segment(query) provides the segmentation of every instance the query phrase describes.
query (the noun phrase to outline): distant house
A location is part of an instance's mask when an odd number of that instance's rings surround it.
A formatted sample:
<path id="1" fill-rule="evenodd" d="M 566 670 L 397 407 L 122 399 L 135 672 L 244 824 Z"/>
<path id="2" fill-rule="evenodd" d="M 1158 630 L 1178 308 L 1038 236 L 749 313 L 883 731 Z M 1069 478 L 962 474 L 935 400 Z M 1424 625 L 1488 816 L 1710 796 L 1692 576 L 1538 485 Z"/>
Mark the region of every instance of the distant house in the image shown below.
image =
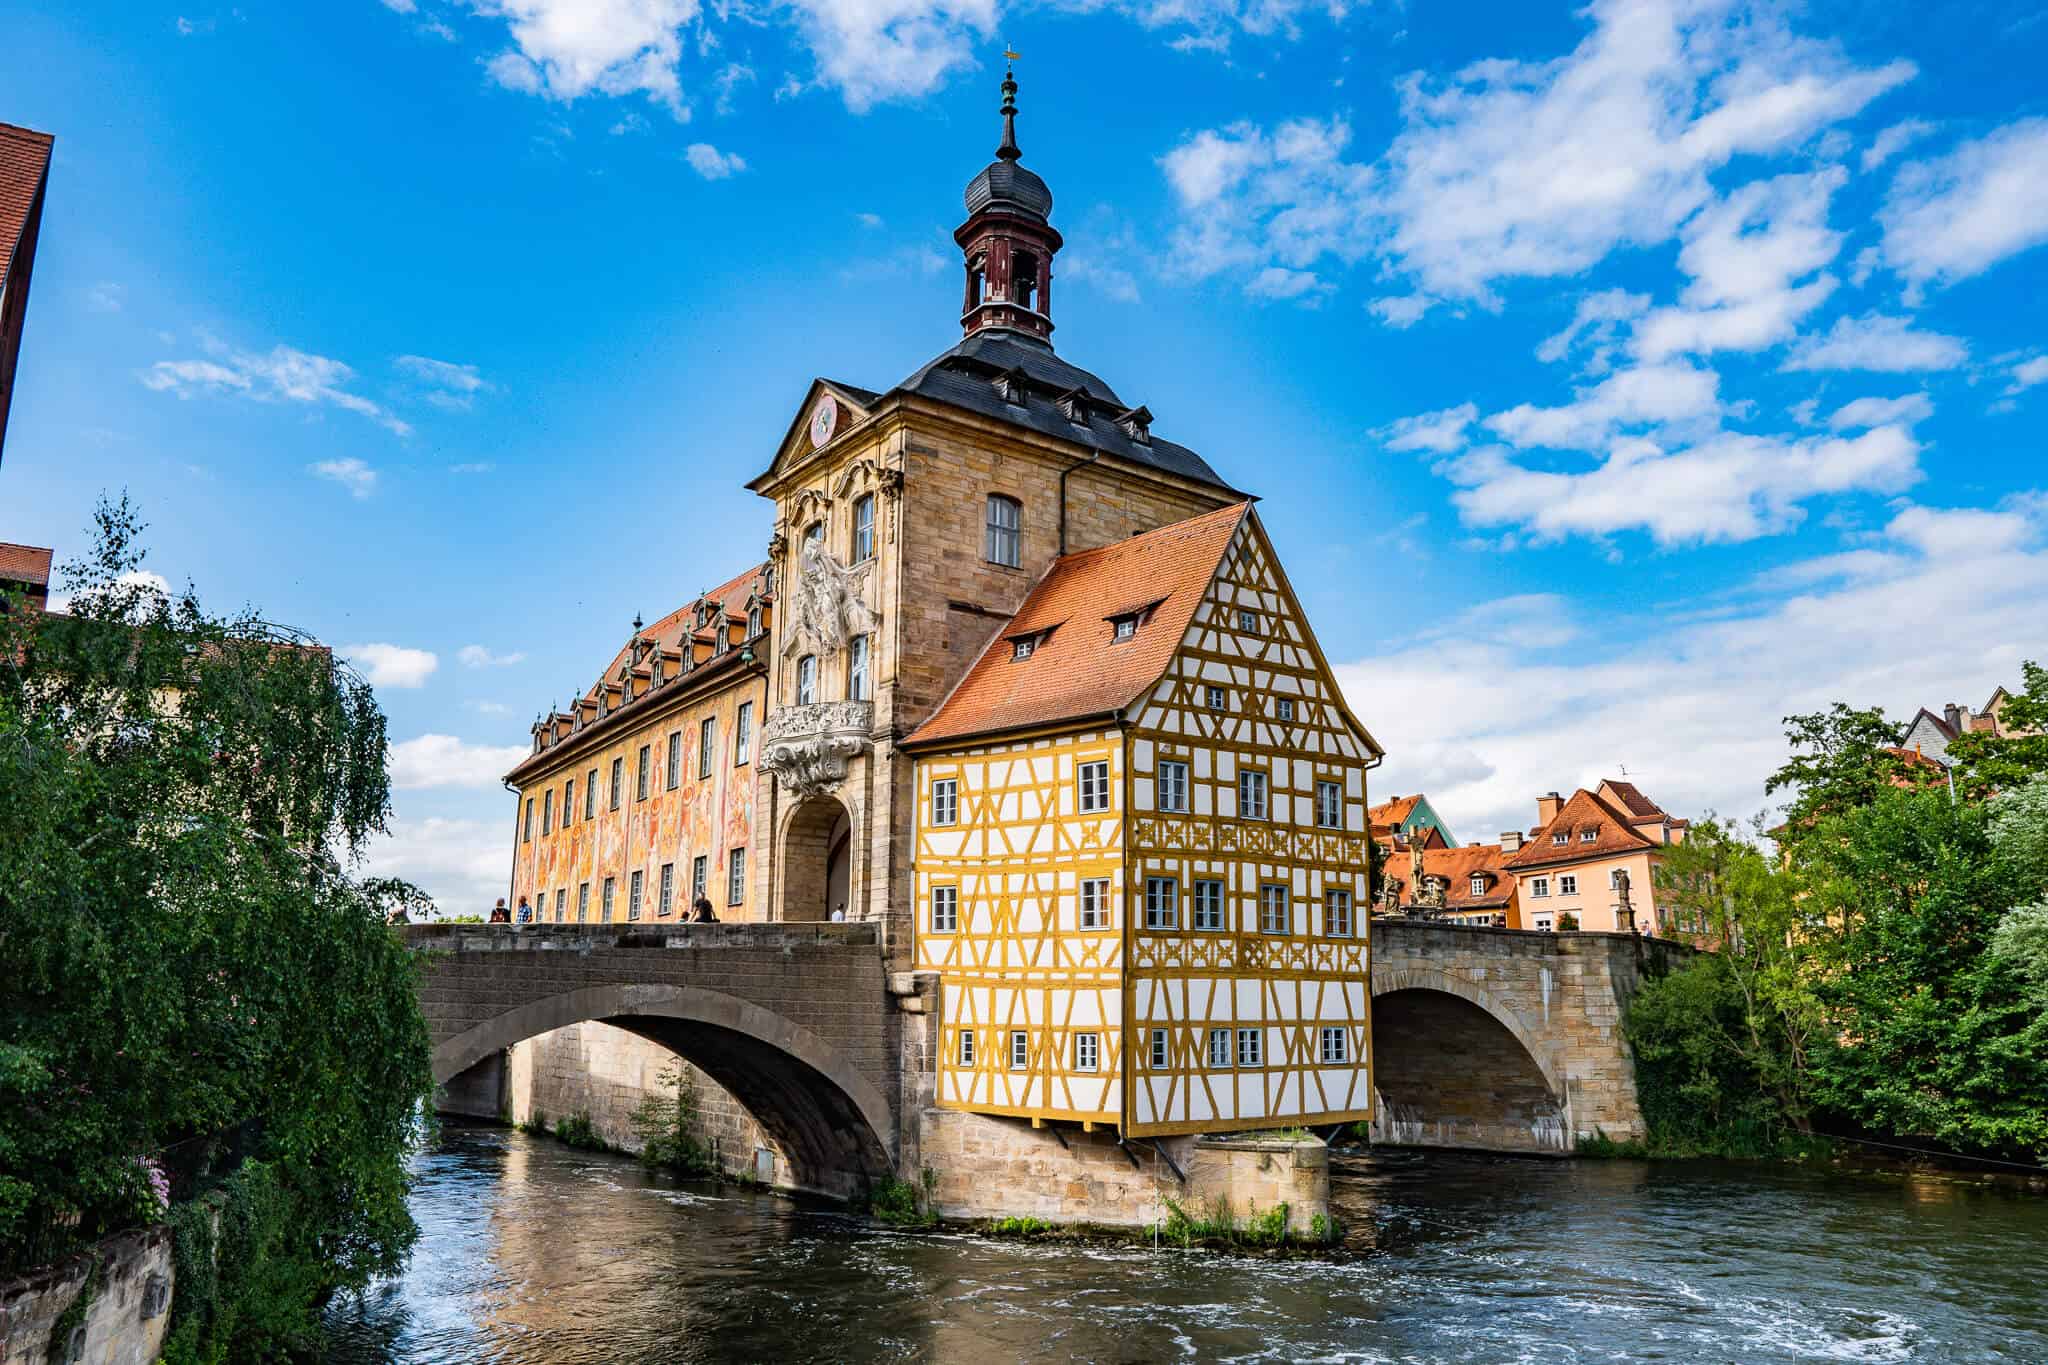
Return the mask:
<path id="1" fill-rule="evenodd" d="M 1612 932 L 1631 926 L 1636 931 L 1671 935 L 1692 930 L 1677 923 L 1654 903 L 1654 875 L 1667 847 L 1683 842 L 1690 821 L 1670 815 L 1631 783 L 1608 779 L 1593 790 L 1579 789 L 1568 800 L 1555 791 L 1537 798 L 1538 820 L 1526 839 L 1515 833 L 1504 834 L 1505 869 L 1516 877 L 1522 927 L 1540 930 L 1557 930 L 1568 913 L 1582 930 Z"/>
<path id="2" fill-rule="evenodd" d="M 1900 748 L 1948 764 L 1948 744 L 1965 733 L 1987 733 L 2000 738 L 2012 737 L 2021 732 L 2006 728 L 2002 718 L 2003 708 L 2011 696 L 2005 687 L 1998 685 L 1982 708 L 1977 710 L 1952 702 L 1945 705 L 1939 716 L 1923 706 L 1907 726 Z"/>
<path id="3" fill-rule="evenodd" d="M 1423 847 L 1456 848 L 1457 842 L 1445 823 L 1430 805 L 1426 796 L 1418 794 L 1409 796 L 1399 796 L 1373 806 L 1366 812 L 1372 837 L 1384 848 L 1404 847 L 1410 841 L 1419 841 Z"/>
<path id="4" fill-rule="evenodd" d="M 24 593 L 29 608 L 40 611 L 47 609 L 49 585 L 53 552 L 47 548 L 0 542 L 0 594 Z M 0 610 L 6 609 L 4 600 L 0 600 Z"/>
<path id="5" fill-rule="evenodd" d="M 48 178 L 53 142 L 51 135 L 0 122 L 0 459 L 4 459 L 5 439 Z"/>
<path id="6" fill-rule="evenodd" d="M 1473 844 L 1454 848 L 1426 846 L 1407 840 L 1408 848 L 1388 853 L 1380 874 L 1380 897 L 1375 902 L 1375 913 L 1420 914 L 1466 924 L 1522 929 L 1517 877 L 1504 866 L 1506 853 L 1501 844 Z"/>

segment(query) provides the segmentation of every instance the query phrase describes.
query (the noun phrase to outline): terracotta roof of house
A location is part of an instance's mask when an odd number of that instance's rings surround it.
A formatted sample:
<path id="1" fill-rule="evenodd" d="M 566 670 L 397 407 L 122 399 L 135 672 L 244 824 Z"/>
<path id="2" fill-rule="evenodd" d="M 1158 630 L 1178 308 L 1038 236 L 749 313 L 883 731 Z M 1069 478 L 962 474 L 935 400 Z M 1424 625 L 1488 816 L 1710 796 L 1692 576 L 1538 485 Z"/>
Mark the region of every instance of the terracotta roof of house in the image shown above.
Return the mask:
<path id="1" fill-rule="evenodd" d="M 1250 503 L 1240 503 L 1101 547 L 1057 559 L 934 715 L 903 743 L 907 745 L 1040 726 L 1122 711 L 1161 677 L 1178 649 L 1234 535 L 1250 513 Z M 1133 639 L 1112 644 L 1109 615 L 1157 602 Z M 1047 631 L 1028 659 L 1014 659 L 1014 640 Z"/>
<path id="2" fill-rule="evenodd" d="M 685 640 L 699 638 L 696 616 L 697 607 L 707 599 L 721 603 L 728 619 L 746 620 L 746 603 L 771 566 L 764 562 L 749 569 L 687 602 L 641 630 L 640 639 L 665 651 L 680 651 Z M 632 643 L 631 638 L 619 649 L 599 676 L 601 682 L 615 682 L 626 663 Z M 595 684 L 583 695 L 595 698 L 597 688 Z M 714 638 L 710 632 L 702 638 Z"/>
<path id="3" fill-rule="evenodd" d="M 1515 894 L 1516 880 L 1507 870 L 1501 844 L 1468 844 L 1457 848 L 1426 848 L 1423 853 L 1424 874 L 1446 880 L 1444 909 L 1453 912 L 1505 907 Z M 1399 905 L 1410 908 L 1415 904 L 1410 852 L 1388 854 L 1381 873 L 1384 882 L 1396 887 Z M 1490 881 L 1483 894 L 1475 896 L 1470 891 L 1472 875 L 1485 873 Z"/>
<path id="4" fill-rule="evenodd" d="M 1552 820 L 1536 828 L 1521 849 L 1507 859 L 1505 866 L 1516 870 L 1595 857 L 1626 853 L 1661 845 L 1632 827 L 1645 820 L 1601 799 L 1596 793 L 1581 788 L 1566 801 Z M 1554 844 L 1553 835 L 1566 834 L 1566 844 Z M 1583 840 L 1583 831 L 1591 829 L 1596 833 L 1592 841 Z"/>
<path id="5" fill-rule="evenodd" d="M 22 236 L 39 190 L 47 175 L 54 140 L 52 135 L 0 122 L 0 282 L 4 282 L 11 268 L 13 255 Z"/>
<path id="6" fill-rule="evenodd" d="M 0 542 L 0 580 L 37 586 L 48 586 L 53 552 L 48 548 Z"/>
<path id="7" fill-rule="evenodd" d="M 1397 826 L 1408 819 L 1422 798 L 1419 794 L 1412 796 L 1398 796 L 1368 808 L 1367 816 L 1369 823 L 1375 826 Z"/>

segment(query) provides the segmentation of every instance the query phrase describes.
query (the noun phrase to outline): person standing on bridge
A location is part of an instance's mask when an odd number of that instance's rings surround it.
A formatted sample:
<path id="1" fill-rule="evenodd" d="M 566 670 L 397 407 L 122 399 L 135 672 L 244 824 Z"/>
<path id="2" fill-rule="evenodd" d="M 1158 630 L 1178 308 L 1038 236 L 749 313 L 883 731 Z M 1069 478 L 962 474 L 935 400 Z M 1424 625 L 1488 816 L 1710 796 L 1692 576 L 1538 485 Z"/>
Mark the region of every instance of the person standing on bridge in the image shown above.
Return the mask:
<path id="1" fill-rule="evenodd" d="M 533 911 L 528 898 L 522 895 L 517 911 L 516 920 L 517 924 L 524 926 L 532 922 L 533 918 Z"/>
<path id="2" fill-rule="evenodd" d="M 700 895 L 695 901 L 693 908 L 693 914 L 692 923 L 714 923 L 718 922 L 708 897 Z"/>
<path id="3" fill-rule="evenodd" d="M 504 898 L 499 898 L 489 914 L 487 922 L 493 924 L 510 923 L 511 917 L 507 910 Z"/>

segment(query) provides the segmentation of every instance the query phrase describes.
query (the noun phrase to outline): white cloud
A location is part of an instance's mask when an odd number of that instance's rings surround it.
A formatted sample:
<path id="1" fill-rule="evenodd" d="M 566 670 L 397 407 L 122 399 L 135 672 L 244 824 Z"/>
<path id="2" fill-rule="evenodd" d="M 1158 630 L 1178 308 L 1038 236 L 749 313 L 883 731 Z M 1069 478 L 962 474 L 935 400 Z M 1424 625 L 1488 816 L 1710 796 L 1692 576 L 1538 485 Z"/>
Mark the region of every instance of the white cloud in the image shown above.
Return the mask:
<path id="1" fill-rule="evenodd" d="M 457 657 L 464 666 L 472 668 L 506 667 L 516 665 L 524 661 L 527 657 L 524 652 L 497 654 L 482 644 L 471 644 L 461 648 Z"/>
<path id="2" fill-rule="evenodd" d="M 497 716 L 510 714 L 512 708 L 506 704 L 487 700 L 469 700 L 464 703 L 465 707 L 480 714 Z"/>
<path id="3" fill-rule="evenodd" d="M 377 471 L 358 458 L 351 457 L 312 463 L 307 468 L 313 475 L 341 484 L 356 499 L 367 499 L 374 492 L 378 478 Z"/>
<path id="4" fill-rule="evenodd" d="M 1389 451 L 1424 451 L 1442 454 L 1459 450 L 1465 443 L 1465 432 L 1478 416 L 1477 405 L 1469 402 L 1452 408 L 1397 420 L 1376 434 Z"/>
<path id="5" fill-rule="evenodd" d="M 1415 325 L 1438 301 L 1420 292 L 1411 294 L 1382 296 L 1371 301 L 1367 308 L 1387 325 L 1397 329 L 1404 329 Z"/>
<path id="6" fill-rule="evenodd" d="M 1876 169 L 1911 143 L 1933 131 L 1934 125 L 1924 120 L 1908 119 L 1888 127 L 1878 133 L 1861 157 L 1860 168 L 1866 174 Z"/>
<path id="7" fill-rule="evenodd" d="M 2048 240 L 2048 117 L 2021 120 L 1960 146 L 1939 160 L 1909 162 L 1898 170 L 1880 217 L 1884 226 L 1883 251 L 1887 264 L 1912 285 L 1947 284 L 1976 275 L 2012 255 Z"/>
<path id="8" fill-rule="evenodd" d="M 202 336 L 202 349 L 213 358 L 204 360 L 160 361 L 141 374 L 141 382 L 150 389 L 188 399 L 200 393 L 234 393 L 265 402 L 279 401 L 317 406 L 330 405 L 367 417 L 401 436 L 410 435 L 410 425 L 367 398 L 349 390 L 355 371 L 343 362 L 279 344 L 266 353 L 240 352 L 208 336 Z"/>
<path id="9" fill-rule="evenodd" d="M 397 877 L 416 883 L 432 897 L 441 915 L 484 914 L 496 898 L 508 893 L 510 876 L 509 825 L 501 822 L 437 817 L 413 818 L 401 812 L 390 821 L 391 835 L 372 841 L 364 850 L 363 870 L 367 875 Z"/>
<path id="10" fill-rule="evenodd" d="M 476 365 L 444 361 L 416 355 L 400 355 L 393 364 L 421 385 L 428 401 L 449 409 L 469 410 L 478 394 L 490 392 L 495 387 L 482 378 Z"/>
<path id="11" fill-rule="evenodd" d="M 490 789 L 498 786 L 504 774 L 531 755 L 529 745 L 496 746 L 471 744 L 451 735 L 431 733 L 390 745 L 389 770 L 393 787 L 402 790 L 445 788 Z"/>
<path id="12" fill-rule="evenodd" d="M 1883 706 L 1893 717 L 2016 677 L 2025 641 L 2039 639 L 2039 602 L 2048 599 L 2048 561 L 2038 520 L 2017 503 L 2006 511 L 1978 512 L 1907 508 L 1890 523 L 1876 548 L 1809 561 L 1773 578 L 1766 592 L 1733 601 L 1718 620 L 1673 620 L 1661 609 L 1640 619 L 1578 618 L 1562 598 L 1533 615 L 1535 628 L 1507 637 L 1454 620 L 1428 637 L 1338 669 L 1347 699 L 1389 754 L 1372 778 L 1376 793 L 1425 790 L 1462 840 L 1491 841 L 1499 830 L 1528 828 L 1536 794 L 1616 777 L 1625 763 L 1630 779 L 1675 814 L 1745 816 L 1764 807 L 1763 781 L 1785 758 L 1780 717 L 1822 709 L 1834 701 Z M 1873 622 L 1940 621 L 1940 649 L 1900 648 L 1896 634 Z"/>
<path id="13" fill-rule="evenodd" d="M 115 313 L 122 310 L 125 297 L 125 287 L 117 282 L 101 281 L 91 286 L 85 293 L 87 306 L 92 312 Z"/>
<path id="14" fill-rule="evenodd" d="M 745 170 L 747 164 L 738 153 L 720 153 L 711 143 L 692 143 L 686 150 L 685 157 L 692 169 L 705 180 L 722 180 Z"/>
<path id="15" fill-rule="evenodd" d="M 1197 132 L 1163 158 L 1164 170 L 1184 213 L 1178 241 L 1197 274 L 1274 265 L 1306 270 L 1325 255 L 1347 263 L 1372 255 L 1427 296 L 1498 306 L 1495 283 L 1512 278 L 1578 275 L 1618 247 L 1661 243 L 1713 196 L 1707 175 L 1739 155 L 1784 152 L 1857 111 L 1915 74 L 1909 63 L 1859 68 L 1834 46 L 1793 35 L 1772 14 L 1723 0 L 1599 0 L 1588 9 L 1594 29 L 1571 54 L 1550 62 L 1482 60 L 1443 80 L 1412 74 L 1401 85 L 1403 128 L 1373 164 L 1343 160 L 1346 124 L 1299 121 L 1269 132 L 1249 123 Z"/>
<path id="16" fill-rule="evenodd" d="M 1711 422 L 1723 411 L 1718 396 L 1718 377 L 1713 371 L 1677 362 L 1638 366 L 1615 373 L 1589 389 L 1581 389 L 1572 403 L 1552 408 L 1524 403 L 1486 418 L 1483 426 L 1517 447 L 1583 448 L 1603 443 L 1619 429 Z"/>
<path id="17" fill-rule="evenodd" d="M 566 102 L 594 92 L 614 96 L 643 94 L 682 121 L 689 115 L 677 72 L 682 55 L 682 29 L 700 15 L 697 0 L 467 0 L 475 14 L 505 20 L 513 46 L 497 54 L 486 65 L 492 78 L 508 89 Z"/>
<path id="18" fill-rule="evenodd" d="M 2010 368 L 2011 382 L 2003 392 L 2008 396 L 2014 396 L 2027 389 L 2048 381 L 2048 355 L 2042 355 L 2021 362 Z"/>
<path id="19" fill-rule="evenodd" d="M 1082 282 L 1109 300 L 1124 303 L 1140 302 L 1140 290 L 1136 277 L 1131 271 L 1100 256 L 1083 252 L 1077 255 L 1070 250 L 1059 264 L 1066 282 Z"/>
<path id="20" fill-rule="evenodd" d="M 373 686 L 412 689 L 421 687 L 438 666 L 438 659 L 434 652 L 378 642 L 345 646 L 341 653 L 367 669 L 367 679 Z"/>
<path id="21" fill-rule="evenodd" d="M 1828 427 L 1837 431 L 1878 426 L 1895 423 L 1908 426 L 1931 417 L 1934 406 L 1926 393 L 1914 393 L 1894 398 L 1867 397 L 1851 401 L 1838 409 L 1828 418 Z"/>
<path id="22" fill-rule="evenodd" d="M 1246 284 L 1245 292 L 1252 297 L 1270 300 L 1290 300 L 1314 304 L 1333 287 L 1320 280 L 1314 272 L 1271 266 L 1261 271 Z"/>
<path id="23" fill-rule="evenodd" d="M 1536 349 L 1537 358 L 1555 364 L 1583 345 L 1591 352 L 1585 368 L 1597 375 L 1610 368 L 1610 356 L 1621 327 L 1634 322 L 1650 309 L 1650 296 L 1615 288 L 1583 295 L 1578 302 L 1571 322 L 1561 331 L 1545 339 Z"/>
<path id="24" fill-rule="evenodd" d="M 1944 334 L 1915 330 L 1909 318 L 1871 313 L 1854 318 L 1840 317 L 1826 333 L 1805 338 L 1794 347 L 1783 368 L 1790 371 L 1853 370 L 1892 373 L 1947 370 L 1961 366 L 1968 358 L 1967 344 L 1961 339 Z"/>

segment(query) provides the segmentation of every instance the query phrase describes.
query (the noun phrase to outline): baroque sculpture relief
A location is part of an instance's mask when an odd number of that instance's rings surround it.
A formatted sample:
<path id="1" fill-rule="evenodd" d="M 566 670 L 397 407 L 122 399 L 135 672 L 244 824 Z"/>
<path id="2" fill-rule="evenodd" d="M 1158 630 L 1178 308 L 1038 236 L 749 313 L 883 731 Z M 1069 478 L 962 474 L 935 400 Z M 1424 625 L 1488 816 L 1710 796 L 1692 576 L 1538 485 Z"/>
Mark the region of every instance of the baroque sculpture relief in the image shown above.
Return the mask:
<path id="1" fill-rule="evenodd" d="M 863 597 L 873 561 L 852 567 L 844 565 L 817 540 L 806 540 L 800 552 L 798 580 L 795 586 L 791 626 L 784 649 L 785 655 L 843 650 L 851 638 L 873 631 L 878 619 Z"/>

